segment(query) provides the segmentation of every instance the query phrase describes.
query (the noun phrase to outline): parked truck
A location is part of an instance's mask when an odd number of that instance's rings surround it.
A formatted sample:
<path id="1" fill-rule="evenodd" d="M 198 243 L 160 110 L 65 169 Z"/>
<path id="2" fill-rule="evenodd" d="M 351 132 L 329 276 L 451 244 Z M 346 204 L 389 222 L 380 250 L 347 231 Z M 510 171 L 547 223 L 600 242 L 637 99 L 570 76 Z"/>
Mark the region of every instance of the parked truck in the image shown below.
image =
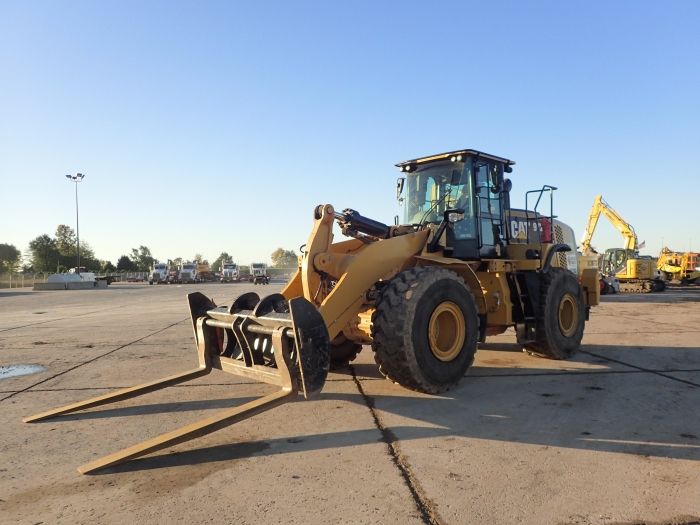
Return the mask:
<path id="1" fill-rule="evenodd" d="M 171 267 L 168 272 L 166 278 L 166 283 L 169 284 L 176 284 L 180 282 L 179 279 L 179 269 L 176 267 Z"/>
<path id="2" fill-rule="evenodd" d="M 202 261 L 198 261 L 196 264 L 196 282 L 211 282 L 216 280 L 216 276 L 214 274 L 207 260 Z"/>
<path id="3" fill-rule="evenodd" d="M 221 264 L 220 273 L 220 282 L 224 283 L 227 282 L 236 282 L 240 281 L 240 271 L 238 265 L 231 260 L 227 261 L 223 261 Z"/>
<path id="4" fill-rule="evenodd" d="M 197 278 L 197 264 L 193 262 L 184 262 L 180 265 L 179 272 L 178 283 L 192 283 L 196 282 Z"/>
<path id="5" fill-rule="evenodd" d="M 250 271 L 251 279 L 254 284 L 269 284 L 269 277 L 267 274 L 267 268 L 266 264 L 262 263 L 250 263 Z"/>
<path id="6" fill-rule="evenodd" d="M 161 263 L 155 262 L 154 264 L 148 280 L 150 285 L 157 284 L 166 284 L 169 270 L 169 266 L 165 263 Z"/>

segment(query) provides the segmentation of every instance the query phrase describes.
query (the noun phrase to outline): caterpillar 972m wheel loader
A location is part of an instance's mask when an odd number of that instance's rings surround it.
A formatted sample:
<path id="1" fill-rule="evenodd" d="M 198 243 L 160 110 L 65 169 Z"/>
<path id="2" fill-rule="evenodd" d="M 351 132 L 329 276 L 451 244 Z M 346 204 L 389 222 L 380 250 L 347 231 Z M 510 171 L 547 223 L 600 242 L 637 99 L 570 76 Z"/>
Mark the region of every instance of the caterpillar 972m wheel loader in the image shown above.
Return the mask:
<path id="1" fill-rule="evenodd" d="M 140 395 L 209 373 L 213 368 L 280 386 L 279 391 L 90 463 L 78 469 L 86 474 L 214 431 L 298 397 L 299 392 L 308 398 L 322 389 L 331 361 L 348 362 L 365 345 L 371 345 L 380 373 L 404 387 L 427 393 L 439 393 L 455 385 L 472 365 L 478 342 L 514 326 L 518 342 L 530 353 L 557 359 L 569 358 L 579 347 L 590 307 L 599 303 L 597 268 L 578 269 L 574 232 L 552 215 L 553 187 L 527 192 L 525 210 L 511 210 L 509 195 L 511 184 L 503 175 L 512 171 L 513 161 L 469 149 L 410 160 L 397 165 L 402 173 L 396 193 L 405 208 L 405 223 L 388 226 L 348 209 L 338 213 L 330 204 L 318 206 L 313 212 L 313 227 L 296 273 L 281 292 L 260 299 L 256 293 L 245 293 L 227 306 L 218 306 L 199 292 L 188 296 L 199 360 L 199 368 L 24 419 L 35 421 Z M 349 239 L 334 244 L 332 230 L 335 222 Z M 538 214 L 537 207 L 548 194 L 550 215 Z M 528 210 L 528 197 L 537 198 L 533 210 Z"/>

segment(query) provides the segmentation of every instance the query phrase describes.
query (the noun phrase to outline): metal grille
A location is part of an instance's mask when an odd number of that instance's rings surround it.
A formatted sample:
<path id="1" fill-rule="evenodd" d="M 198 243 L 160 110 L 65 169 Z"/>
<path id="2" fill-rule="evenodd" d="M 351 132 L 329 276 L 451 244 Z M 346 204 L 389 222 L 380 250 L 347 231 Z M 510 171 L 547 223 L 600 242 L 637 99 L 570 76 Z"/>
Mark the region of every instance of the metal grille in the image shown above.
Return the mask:
<path id="1" fill-rule="evenodd" d="M 554 226 L 554 235 L 555 243 L 564 243 L 564 236 L 563 231 L 560 225 L 556 224 Z"/>
<path id="2" fill-rule="evenodd" d="M 564 236 L 562 228 L 557 224 L 555 224 L 553 230 L 554 228 L 554 242 L 558 244 L 564 243 Z M 559 266 L 563 268 L 568 268 L 567 260 L 566 256 L 564 252 L 558 252 L 556 255 Z"/>

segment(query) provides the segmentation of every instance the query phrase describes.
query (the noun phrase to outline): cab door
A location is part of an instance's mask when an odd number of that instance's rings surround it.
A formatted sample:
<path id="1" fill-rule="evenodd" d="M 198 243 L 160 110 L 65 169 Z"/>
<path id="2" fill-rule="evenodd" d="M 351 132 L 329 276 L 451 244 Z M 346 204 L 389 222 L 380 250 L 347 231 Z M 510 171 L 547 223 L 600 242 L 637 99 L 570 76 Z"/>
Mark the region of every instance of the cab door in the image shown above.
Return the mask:
<path id="1" fill-rule="evenodd" d="M 503 199 L 502 185 L 503 179 L 503 164 L 485 159 L 474 159 L 474 191 L 476 199 L 476 204 L 479 245 L 479 258 L 496 258 L 501 256 L 503 247 L 506 241 Z"/>
<path id="2" fill-rule="evenodd" d="M 445 255 L 464 260 L 479 260 L 479 245 L 476 204 L 477 203 L 474 191 L 474 181 L 472 160 L 468 159 L 464 164 L 458 183 L 452 185 L 451 193 L 454 197 L 454 202 L 449 202 L 449 207 L 463 210 L 464 216 L 462 220 L 448 226 L 446 244 Z"/>

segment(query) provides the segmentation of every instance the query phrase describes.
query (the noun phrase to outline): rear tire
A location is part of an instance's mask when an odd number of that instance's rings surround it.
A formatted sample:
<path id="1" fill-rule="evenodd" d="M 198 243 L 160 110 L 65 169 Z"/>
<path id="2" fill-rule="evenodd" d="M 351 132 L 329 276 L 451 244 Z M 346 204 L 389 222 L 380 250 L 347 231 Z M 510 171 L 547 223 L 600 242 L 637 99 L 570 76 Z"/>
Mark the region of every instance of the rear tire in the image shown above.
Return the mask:
<path id="1" fill-rule="evenodd" d="M 579 349 L 585 325 L 585 307 L 582 290 L 575 276 L 567 270 L 554 267 L 542 275 L 540 305 L 536 323 L 536 342 L 526 344 L 525 349 L 531 353 L 544 357 L 555 359 L 565 359 L 571 357 Z"/>
<path id="2" fill-rule="evenodd" d="M 478 313 L 473 295 L 462 279 L 455 273 L 444 268 L 430 266 L 412 268 L 400 273 L 382 289 L 372 320 L 372 346 L 380 372 L 389 379 L 409 389 L 434 394 L 442 392 L 456 385 L 472 364 L 476 353 L 479 328 Z"/>

